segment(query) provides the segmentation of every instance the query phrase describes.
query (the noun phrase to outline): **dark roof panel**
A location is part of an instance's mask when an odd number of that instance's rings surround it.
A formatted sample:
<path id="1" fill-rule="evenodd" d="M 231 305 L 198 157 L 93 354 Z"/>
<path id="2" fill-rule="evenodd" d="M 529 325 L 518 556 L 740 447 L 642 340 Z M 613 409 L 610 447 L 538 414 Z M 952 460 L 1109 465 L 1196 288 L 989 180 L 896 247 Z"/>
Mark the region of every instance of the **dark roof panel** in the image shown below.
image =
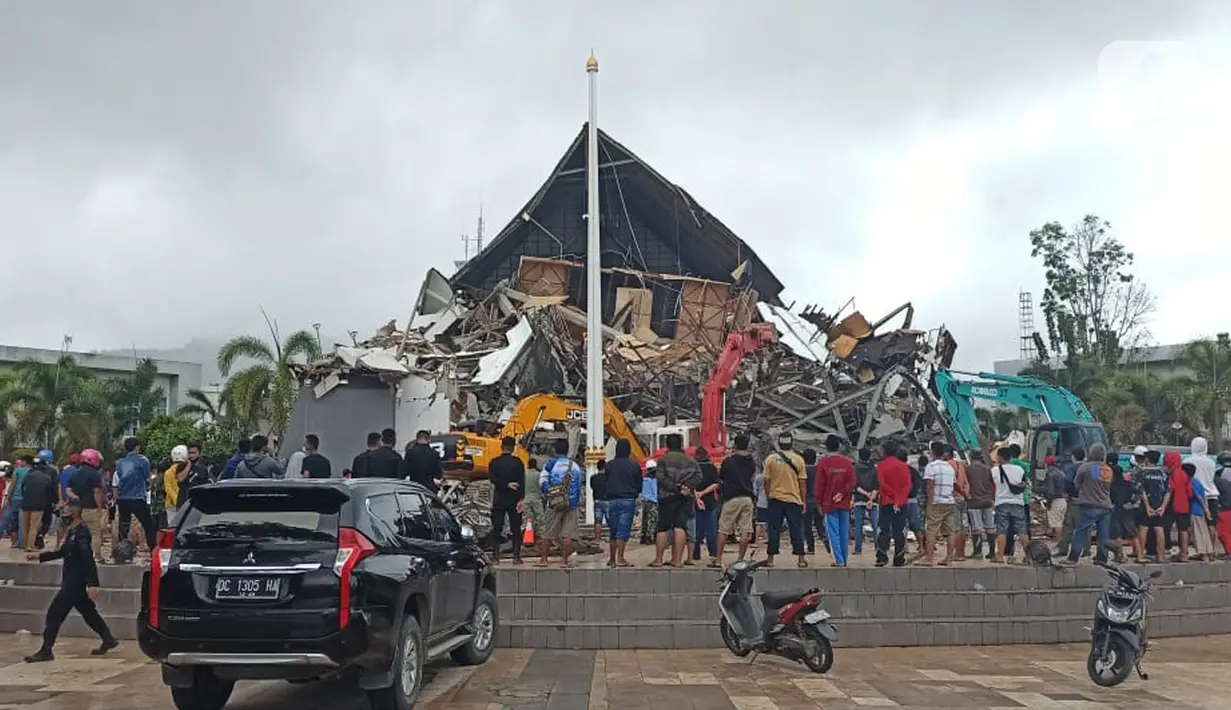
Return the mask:
<path id="1" fill-rule="evenodd" d="M 783 285 L 749 246 L 715 217 L 703 208 L 683 189 L 669 181 L 625 147 L 600 130 L 600 175 L 605 180 L 610 176 L 623 209 L 631 222 L 642 223 L 661 236 L 670 235 L 678 267 L 673 272 L 720 281 L 732 281 L 731 273 L 743 262 L 749 262 L 744 278 L 764 301 L 778 305 Z M 577 179 L 584 181 L 587 125 L 581 129 L 546 181 L 483 251 L 461 267 L 451 280 L 454 285 L 481 287 L 518 252 L 526 238 L 524 214 L 539 220 L 536 210 L 548 199 L 553 187 L 570 190 L 575 200 Z M 604 185 L 604 266 L 607 262 L 608 216 L 613 214 L 609 191 Z M 584 214 L 584 186 L 577 209 Z M 665 270 L 645 265 L 646 270 Z"/>

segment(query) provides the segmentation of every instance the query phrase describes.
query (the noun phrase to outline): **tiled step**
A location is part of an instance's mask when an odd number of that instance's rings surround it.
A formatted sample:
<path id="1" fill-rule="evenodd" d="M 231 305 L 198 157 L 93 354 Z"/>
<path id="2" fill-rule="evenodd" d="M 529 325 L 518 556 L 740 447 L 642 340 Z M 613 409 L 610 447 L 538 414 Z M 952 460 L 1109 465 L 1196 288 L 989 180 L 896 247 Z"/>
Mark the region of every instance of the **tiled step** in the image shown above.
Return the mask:
<path id="1" fill-rule="evenodd" d="M 0 607 L 0 632 L 9 634 L 23 630 L 28 631 L 36 636 L 40 636 L 44 627 L 45 611 L 28 609 L 12 609 Z M 103 616 L 114 636 L 120 639 L 136 639 L 136 615 L 112 614 L 104 612 Z M 90 638 L 96 636 L 74 610 L 69 616 L 61 628 L 61 636 Z"/>
<path id="2" fill-rule="evenodd" d="M 1045 644 L 1084 642 L 1089 639 L 1090 613 L 1057 616 L 1025 617 L 1010 620 L 989 618 L 957 618 L 940 621 L 921 621 L 916 618 L 838 620 L 838 647 L 928 646 L 969 645 Z M 722 646 L 717 620 L 663 623 L 654 621 L 596 622 L 571 622 L 511 621 L 502 619 L 497 641 L 500 646 L 559 649 L 714 648 Z M 1153 613 L 1150 620 L 1151 635 L 1156 637 L 1189 636 L 1231 633 L 1231 607 L 1206 610 L 1197 615 L 1185 609 Z"/>

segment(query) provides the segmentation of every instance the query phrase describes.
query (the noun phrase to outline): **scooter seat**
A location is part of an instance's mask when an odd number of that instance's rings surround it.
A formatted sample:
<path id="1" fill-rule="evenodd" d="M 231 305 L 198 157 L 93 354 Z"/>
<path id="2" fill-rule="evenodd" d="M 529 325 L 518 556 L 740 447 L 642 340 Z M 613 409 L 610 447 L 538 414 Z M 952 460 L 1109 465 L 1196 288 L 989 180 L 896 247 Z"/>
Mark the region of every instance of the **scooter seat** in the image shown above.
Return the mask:
<path id="1" fill-rule="evenodd" d="M 792 590 L 765 592 L 760 595 L 763 606 L 767 609 L 779 609 L 797 601 L 807 595 L 818 591 L 814 588 L 805 588 Z"/>

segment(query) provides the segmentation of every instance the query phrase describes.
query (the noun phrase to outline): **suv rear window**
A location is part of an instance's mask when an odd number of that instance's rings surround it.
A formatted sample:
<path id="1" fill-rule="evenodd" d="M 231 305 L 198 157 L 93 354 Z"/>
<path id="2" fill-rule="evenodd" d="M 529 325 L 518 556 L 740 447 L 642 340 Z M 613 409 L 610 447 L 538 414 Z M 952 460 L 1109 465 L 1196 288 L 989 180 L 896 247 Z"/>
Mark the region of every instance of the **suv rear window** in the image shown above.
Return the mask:
<path id="1" fill-rule="evenodd" d="M 279 491 L 244 489 L 227 490 L 221 487 L 209 490 L 195 491 L 188 509 L 178 527 L 177 540 L 188 545 L 217 543 L 224 544 L 235 541 L 274 540 L 281 542 L 337 542 L 339 506 L 347 499 L 341 492 L 331 489 L 295 489 Z"/>

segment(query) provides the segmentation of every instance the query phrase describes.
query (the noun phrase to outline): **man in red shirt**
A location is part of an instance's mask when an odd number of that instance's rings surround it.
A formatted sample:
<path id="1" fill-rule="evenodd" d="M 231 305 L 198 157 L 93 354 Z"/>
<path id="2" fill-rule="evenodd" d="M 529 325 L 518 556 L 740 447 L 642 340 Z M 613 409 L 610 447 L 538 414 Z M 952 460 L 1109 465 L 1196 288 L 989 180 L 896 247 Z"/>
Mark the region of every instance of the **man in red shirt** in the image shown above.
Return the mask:
<path id="1" fill-rule="evenodd" d="M 892 441 L 883 445 L 884 457 L 877 465 L 877 476 L 880 489 L 878 529 L 876 551 L 876 567 L 882 567 L 888 564 L 888 555 L 891 538 L 894 546 L 893 566 L 898 567 L 906 566 L 906 540 L 905 535 L 906 507 L 910 494 L 912 482 L 911 472 L 906 463 L 907 452 Z"/>
<path id="2" fill-rule="evenodd" d="M 825 517 L 826 533 L 829 540 L 835 568 L 847 566 L 850 541 L 850 517 L 853 493 L 856 483 L 854 464 L 851 460 L 839 453 L 842 441 L 840 437 L 830 434 L 826 440 L 827 455 L 817 461 L 817 471 L 814 489 L 815 500 Z"/>

